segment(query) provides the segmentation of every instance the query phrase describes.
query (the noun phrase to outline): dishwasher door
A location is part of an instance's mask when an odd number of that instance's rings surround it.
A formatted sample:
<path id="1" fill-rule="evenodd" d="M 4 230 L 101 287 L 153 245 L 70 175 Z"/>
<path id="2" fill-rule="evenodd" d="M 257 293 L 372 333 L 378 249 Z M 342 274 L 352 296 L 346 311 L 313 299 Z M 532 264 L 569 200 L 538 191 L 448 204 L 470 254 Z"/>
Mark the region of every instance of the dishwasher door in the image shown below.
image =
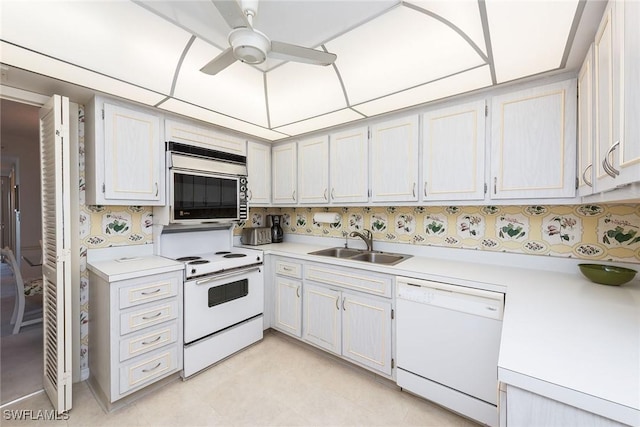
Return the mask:
<path id="1" fill-rule="evenodd" d="M 397 278 L 397 350 L 398 368 L 491 404 L 497 406 L 497 366 L 505 294 L 427 281 L 404 278 Z"/>

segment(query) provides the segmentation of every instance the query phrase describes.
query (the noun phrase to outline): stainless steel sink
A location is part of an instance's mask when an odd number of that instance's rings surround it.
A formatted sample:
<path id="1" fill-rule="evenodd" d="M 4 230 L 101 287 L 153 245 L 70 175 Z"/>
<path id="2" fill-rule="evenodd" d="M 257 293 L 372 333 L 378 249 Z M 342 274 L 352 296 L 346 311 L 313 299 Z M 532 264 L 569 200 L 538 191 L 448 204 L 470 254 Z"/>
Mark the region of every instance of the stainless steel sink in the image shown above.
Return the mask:
<path id="1" fill-rule="evenodd" d="M 349 258 L 353 256 L 358 255 L 362 253 L 362 251 L 357 249 L 353 249 L 338 247 L 333 248 L 325 249 L 313 252 L 309 254 L 316 255 L 333 257 L 342 258 Z"/>
<path id="2" fill-rule="evenodd" d="M 336 247 L 312 252 L 308 254 L 338 258 L 371 263 L 389 265 L 395 265 L 402 261 L 411 257 L 411 255 L 397 254 L 364 250 Z"/>

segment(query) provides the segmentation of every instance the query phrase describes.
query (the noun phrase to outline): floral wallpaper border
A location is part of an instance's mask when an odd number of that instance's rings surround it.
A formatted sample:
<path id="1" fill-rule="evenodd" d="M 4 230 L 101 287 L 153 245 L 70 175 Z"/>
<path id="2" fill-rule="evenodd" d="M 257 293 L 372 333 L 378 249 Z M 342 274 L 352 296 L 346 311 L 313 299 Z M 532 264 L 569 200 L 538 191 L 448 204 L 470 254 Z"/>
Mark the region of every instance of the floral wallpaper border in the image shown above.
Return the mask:
<path id="1" fill-rule="evenodd" d="M 366 228 L 372 230 L 375 241 L 516 253 L 585 259 L 640 263 L 640 204 L 604 205 L 589 204 L 583 205 L 523 206 L 505 206 L 373 207 L 301 208 L 252 208 L 247 222 L 243 226 L 267 226 L 267 214 L 279 214 L 283 216 L 283 229 L 285 233 L 344 238 L 348 233 Z M 315 212 L 338 212 L 340 219 L 335 224 L 317 224 L 313 219 Z"/>

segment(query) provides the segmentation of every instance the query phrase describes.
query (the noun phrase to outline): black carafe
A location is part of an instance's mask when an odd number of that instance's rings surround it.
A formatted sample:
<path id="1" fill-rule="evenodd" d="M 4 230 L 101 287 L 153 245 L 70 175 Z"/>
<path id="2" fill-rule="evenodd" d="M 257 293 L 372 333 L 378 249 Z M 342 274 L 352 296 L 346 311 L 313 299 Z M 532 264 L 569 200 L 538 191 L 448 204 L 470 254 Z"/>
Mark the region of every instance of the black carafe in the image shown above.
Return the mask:
<path id="1" fill-rule="evenodd" d="M 283 241 L 283 231 L 281 225 L 281 221 L 282 215 L 269 215 L 270 220 L 271 224 L 271 239 L 272 243 L 279 243 Z"/>

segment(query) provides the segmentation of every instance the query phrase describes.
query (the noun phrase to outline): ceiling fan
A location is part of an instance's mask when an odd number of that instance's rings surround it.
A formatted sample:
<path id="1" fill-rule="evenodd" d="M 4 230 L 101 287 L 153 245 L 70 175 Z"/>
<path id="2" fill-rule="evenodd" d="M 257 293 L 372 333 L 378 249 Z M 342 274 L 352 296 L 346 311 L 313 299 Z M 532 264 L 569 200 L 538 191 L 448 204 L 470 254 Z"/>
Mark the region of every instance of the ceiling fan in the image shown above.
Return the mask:
<path id="1" fill-rule="evenodd" d="M 215 75 L 232 64 L 237 60 L 249 64 L 259 64 L 265 61 L 267 57 L 272 58 L 324 66 L 332 64 L 338 58 L 335 54 L 277 41 L 272 41 L 264 34 L 253 27 L 253 18 L 257 15 L 258 0 L 241 0 L 241 4 L 236 0 L 211 0 L 227 23 L 232 29 L 228 37 L 229 47 L 199 70 L 205 74 Z"/>

